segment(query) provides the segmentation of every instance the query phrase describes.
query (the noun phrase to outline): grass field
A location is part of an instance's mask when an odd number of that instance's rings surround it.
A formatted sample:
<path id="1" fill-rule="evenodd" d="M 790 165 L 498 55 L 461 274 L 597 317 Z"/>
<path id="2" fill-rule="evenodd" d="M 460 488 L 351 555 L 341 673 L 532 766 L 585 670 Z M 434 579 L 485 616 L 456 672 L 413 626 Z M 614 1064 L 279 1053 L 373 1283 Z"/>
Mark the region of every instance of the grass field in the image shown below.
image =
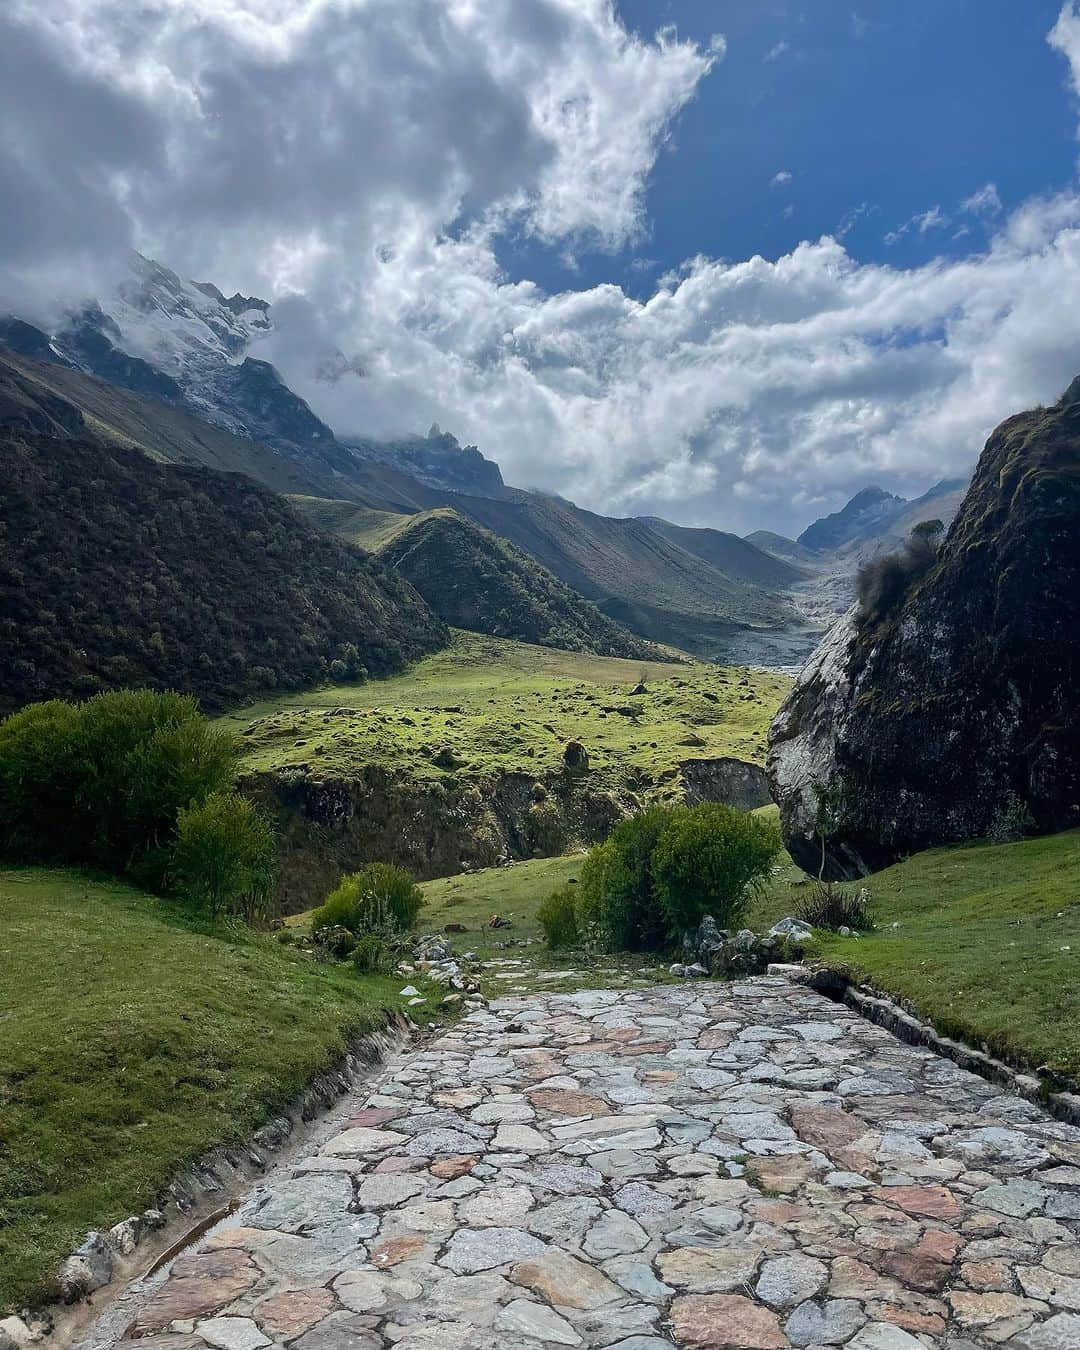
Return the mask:
<path id="1" fill-rule="evenodd" d="M 223 721 L 244 733 L 246 769 L 316 768 L 322 776 L 345 775 L 359 764 L 384 764 L 417 776 L 440 778 L 444 772 L 432 763 L 433 754 L 448 745 L 462 762 L 451 771 L 459 781 L 501 769 L 537 774 L 561 768 L 563 746 L 576 737 L 588 750 L 592 780 L 624 782 L 638 774 L 645 785 L 676 781 L 678 764 L 685 759 L 731 756 L 762 763 L 768 725 L 791 682 L 783 675 L 704 665 L 648 663 L 584 655 L 455 631 L 451 645 L 396 678 L 276 697 L 227 715 Z M 643 697 L 629 693 L 643 676 L 649 689 Z"/>
<path id="2" fill-rule="evenodd" d="M 851 938 L 819 933 L 808 955 L 904 1001 L 939 1029 L 1019 1063 L 1047 1066 L 1080 1082 L 1080 831 L 1004 845 L 985 843 L 928 851 L 866 879 L 877 921 L 874 932 Z M 421 922 L 434 929 L 456 920 L 470 930 L 454 942 L 488 951 L 501 930 L 485 934 L 481 925 L 494 911 L 514 918 L 506 937 L 537 938 L 536 910 L 547 894 L 578 874 L 583 854 L 567 858 L 538 860 L 425 884 L 430 905 Z M 763 895 L 754 902 L 746 924 L 762 932 L 793 909 L 809 878 L 784 855 Z M 583 964 L 580 952 L 555 956 L 537 942 L 522 950 L 531 969 Z"/>
<path id="3" fill-rule="evenodd" d="M 221 1142 L 241 1139 L 300 1093 L 312 1076 L 339 1056 L 348 1038 L 382 1023 L 386 1007 L 403 1007 L 399 981 L 356 977 L 349 968 L 320 965 L 280 944 L 237 929 L 194 925 L 175 908 L 118 883 L 46 869 L 1 869 L 0 876 L 0 1307 L 3 1311 L 48 1293 L 48 1277 L 89 1228 L 108 1226 L 153 1204 L 187 1165 Z"/>
<path id="4" fill-rule="evenodd" d="M 823 934 L 814 941 L 813 956 L 902 1000 L 941 1030 L 1015 1061 L 1035 1066 L 1044 1064 L 1080 1082 L 1080 831 L 1072 832 L 1005 845 L 981 843 L 924 852 L 866 879 L 877 923 L 874 932 L 847 939 Z M 788 913 L 807 879 L 791 864 L 781 870 L 753 912 L 750 926 L 761 929 Z"/>

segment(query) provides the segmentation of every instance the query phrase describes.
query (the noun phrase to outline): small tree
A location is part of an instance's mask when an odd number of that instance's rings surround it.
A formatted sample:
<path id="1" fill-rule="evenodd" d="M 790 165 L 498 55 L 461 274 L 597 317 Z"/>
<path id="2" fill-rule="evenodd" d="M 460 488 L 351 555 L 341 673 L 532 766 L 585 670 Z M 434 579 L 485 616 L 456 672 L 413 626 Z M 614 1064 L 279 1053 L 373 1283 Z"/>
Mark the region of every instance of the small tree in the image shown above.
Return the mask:
<path id="1" fill-rule="evenodd" d="M 273 831 L 268 819 L 249 801 L 237 792 L 219 792 L 179 812 L 171 868 L 172 883 L 180 894 L 215 917 L 230 911 L 250 922 L 266 917 L 272 896 L 275 846 Z"/>
<path id="2" fill-rule="evenodd" d="M 781 846 L 779 832 L 771 822 L 717 803 L 705 803 L 676 815 L 658 841 L 652 859 L 653 880 L 659 905 L 666 919 L 669 937 L 673 940 L 686 931 L 696 928 L 705 915 L 711 915 L 721 928 L 735 927 L 742 919 L 752 890 L 763 882 Z"/>

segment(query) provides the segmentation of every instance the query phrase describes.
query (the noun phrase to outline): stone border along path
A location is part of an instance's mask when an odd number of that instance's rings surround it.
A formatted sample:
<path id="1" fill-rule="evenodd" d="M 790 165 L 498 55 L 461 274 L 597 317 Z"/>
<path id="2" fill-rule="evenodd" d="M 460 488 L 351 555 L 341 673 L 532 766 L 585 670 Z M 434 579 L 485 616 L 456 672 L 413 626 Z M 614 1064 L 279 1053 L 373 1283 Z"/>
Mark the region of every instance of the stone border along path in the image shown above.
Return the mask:
<path id="1" fill-rule="evenodd" d="M 127 1350 L 249 1350 L 288 1345 L 295 1350 L 525 1350 L 571 1346 L 659 1350 L 675 1345 L 746 1350 L 846 1346 L 851 1350 L 972 1350 L 1004 1344 L 1017 1350 L 1080 1350 L 1080 1131 L 919 1047 L 906 1045 L 850 1010 L 780 976 L 745 981 L 516 997 L 475 1013 L 404 1061 L 322 1147 L 272 1177 L 229 1222 L 175 1261 L 167 1279 L 139 1307 L 121 1345 Z"/>

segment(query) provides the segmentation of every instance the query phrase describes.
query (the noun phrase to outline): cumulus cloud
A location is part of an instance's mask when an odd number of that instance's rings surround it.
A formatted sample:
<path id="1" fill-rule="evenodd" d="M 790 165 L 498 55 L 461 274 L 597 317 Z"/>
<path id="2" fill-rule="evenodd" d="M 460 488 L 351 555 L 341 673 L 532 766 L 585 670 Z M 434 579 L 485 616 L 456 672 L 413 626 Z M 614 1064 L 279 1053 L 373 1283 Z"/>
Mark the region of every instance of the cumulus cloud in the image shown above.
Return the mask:
<path id="1" fill-rule="evenodd" d="M 122 256 L 132 244 L 187 271 L 243 272 L 248 288 L 301 288 L 329 257 L 360 284 L 368 257 L 417 233 L 432 236 L 477 225 L 527 231 L 550 241 L 618 246 L 643 234 L 644 183 L 676 115 L 723 52 L 722 38 L 703 48 L 663 30 L 648 42 L 626 32 L 605 0 L 144 0 L 8 0 L 0 17 L 0 66 L 5 98 L 20 116 L 4 118 L 0 149 L 5 198 L 21 207 L 0 218 L 0 243 L 12 274 L 45 270 L 74 251 Z"/>
<path id="2" fill-rule="evenodd" d="M 771 181 L 771 186 L 775 188 L 787 186 L 793 181 L 793 176 L 791 172 L 787 170 L 781 170 L 776 173 Z"/>
<path id="3" fill-rule="evenodd" d="M 665 30 L 649 41 L 627 32 L 606 0 L 151 0 L 9 0 L 0 16 L 0 76 L 26 116 L 0 130 L 0 179 L 14 208 L 0 218 L 7 298 L 97 286 L 132 244 L 183 272 L 274 300 L 275 335 L 259 349 L 340 433 L 383 434 L 441 424 L 500 460 L 508 480 L 560 493 L 612 514 L 658 512 L 689 523 L 792 531 L 870 481 L 908 493 L 971 466 L 983 437 L 1004 413 L 1056 396 L 1080 368 L 1080 197 L 1070 192 L 992 216 L 993 236 L 968 258 L 907 269 L 860 262 L 837 236 L 806 242 L 776 260 L 692 258 L 637 299 L 613 283 L 548 295 L 530 280 L 505 276 L 497 260 L 506 236 L 527 234 L 566 250 L 630 245 L 646 236 L 645 185 L 681 110 L 723 54 L 723 40 L 696 46 Z M 1065 54 L 1080 53 L 1080 18 L 1067 4 L 1051 39 Z M 332 347 L 362 372 L 327 383 L 323 353 Z M 947 224 L 939 206 L 901 227 L 931 234 Z"/>

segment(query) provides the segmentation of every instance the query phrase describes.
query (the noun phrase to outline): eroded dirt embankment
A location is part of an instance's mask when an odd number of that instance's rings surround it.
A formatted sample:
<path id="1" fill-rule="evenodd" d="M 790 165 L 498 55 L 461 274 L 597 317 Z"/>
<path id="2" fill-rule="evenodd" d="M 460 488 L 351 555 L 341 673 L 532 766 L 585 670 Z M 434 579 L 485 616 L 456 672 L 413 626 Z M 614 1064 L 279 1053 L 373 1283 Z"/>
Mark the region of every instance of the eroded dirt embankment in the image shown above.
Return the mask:
<path id="1" fill-rule="evenodd" d="M 655 785 L 630 781 L 616 788 L 590 783 L 589 775 L 566 772 L 538 775 L 504 772 L 468 782 L 426 780 L 371 764 L 344 778 L 285 771 L 251 774 L 242 780 L 242 790 L 270 811 L 279 837 L 278 898 L 284 912 L 295 913 L 319 903 L 344 873 L 370 861 L 389 861 L 404 867 L 420 881 L 496 865 L 502 860 L 556 855 L 575 845 L 589 845 L 603 840 L 620 819 L 644 805 Z M 762 770 L 737 759 L 687 761 L 677 780 L 663 785 L 667 794 L 683 792 L 689 801 L 720 800 L 746 809 L 769 801 Z"/>

